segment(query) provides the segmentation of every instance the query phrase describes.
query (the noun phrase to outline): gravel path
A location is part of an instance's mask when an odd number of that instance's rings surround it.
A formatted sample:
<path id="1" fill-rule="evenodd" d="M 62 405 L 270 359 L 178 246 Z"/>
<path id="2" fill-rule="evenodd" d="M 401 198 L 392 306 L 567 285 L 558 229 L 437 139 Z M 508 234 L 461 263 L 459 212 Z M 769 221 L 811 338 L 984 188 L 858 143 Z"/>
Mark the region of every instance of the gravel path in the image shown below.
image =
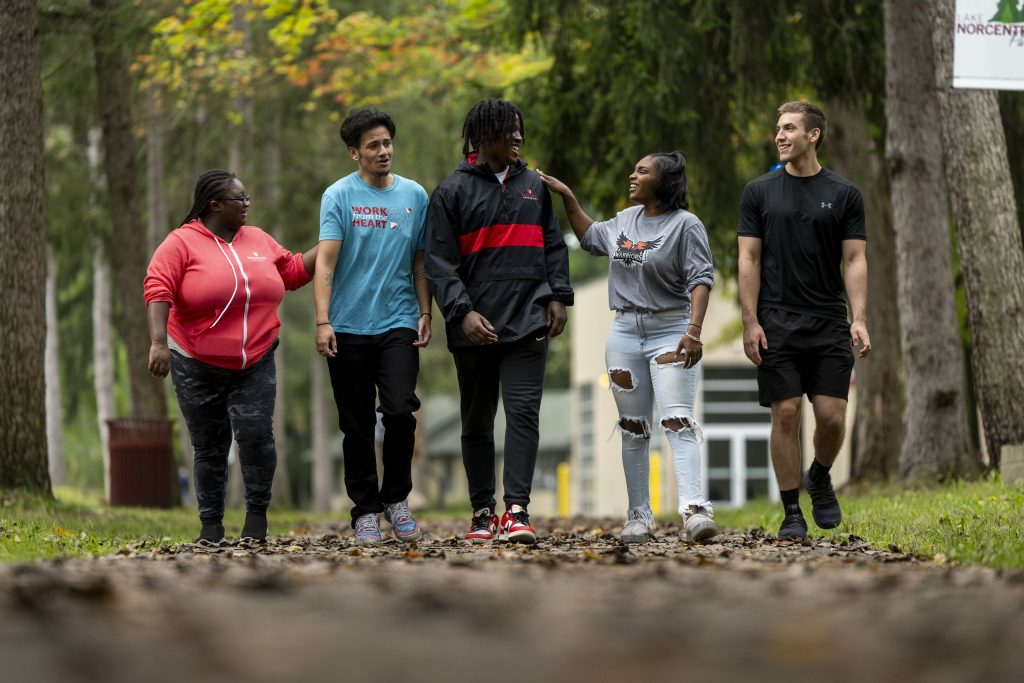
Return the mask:
<path id="1" fill-rule="evenodd" d="M 139 549 L 98 559 L 0 566 L 0 681 L 25 681 L 305 681 L 684 681 L 785 679 L 789 681 L 1015 681 L 1024 679 L 1020 653 L 1024 640 L 1024 574 L 954 567 L 870 546 L 854 537 L 841 546 L 819 538 L 802 544 L 778 542 L 758 532 L 727 532 L 705 546 L 680 542 L 678 527 L 661 527 L 659 542 L 626 548 L 615 541 L 616 526 L 606 519 L 537 524 L 541 542 L 531 547 L 500 544 L 472 547 L 457 539 L 463 523 L 429 522 L 431 536 L 415 546 L 355 547 L 347 528 L 323 528 L 307 534 L 275 538 L 261 549 L 234 545 L 213 551 L 186 545 Z"/>

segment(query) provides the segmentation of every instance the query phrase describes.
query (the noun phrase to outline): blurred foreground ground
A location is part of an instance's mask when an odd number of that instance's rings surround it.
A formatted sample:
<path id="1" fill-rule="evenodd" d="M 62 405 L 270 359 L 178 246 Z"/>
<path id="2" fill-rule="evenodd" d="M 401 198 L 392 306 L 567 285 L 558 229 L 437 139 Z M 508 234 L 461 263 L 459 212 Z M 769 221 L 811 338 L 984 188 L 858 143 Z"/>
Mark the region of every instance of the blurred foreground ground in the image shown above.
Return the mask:
<path id="1" fill-rule="evenodd" d="M 1020 649 L 1024 639 L 1024 573 L 954 567 L 868 546 L 854 537 L 840 545 L 820 538 L 801 544 L 781 544 L 758 533 L 726 533 L 707 546 L 680 542 L 678 527 L 661 526 L 657 543 L 625 548 L 614 539 L 618 528 L 609 520 L 538 523 L 541 541 L 533 548 L 501 544 L 472 547 L 457 538 L 464 530 L 462 522 L 426 522 L 428 538 L 413 548 L 393 543 L 370 549 L 355 547 L 348 528 L 327 526 L 302 536 L 274 538 L 265 548 L 231 547 L 210 551 L 185 544 L 147 548 L 101 558 L 0 566 L 0 681 L 28 681 L 473 681 L 702 681 L 715 680 L 864 681 L 1020 681 Z"/>

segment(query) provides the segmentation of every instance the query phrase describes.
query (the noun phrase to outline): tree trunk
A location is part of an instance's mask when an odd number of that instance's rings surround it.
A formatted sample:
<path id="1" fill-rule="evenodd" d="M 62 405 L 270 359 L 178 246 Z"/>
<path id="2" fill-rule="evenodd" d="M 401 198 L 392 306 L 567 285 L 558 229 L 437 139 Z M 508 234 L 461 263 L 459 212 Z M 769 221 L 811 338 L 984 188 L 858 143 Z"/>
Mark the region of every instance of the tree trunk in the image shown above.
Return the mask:
<path id="1" fill-rule="evenodd" d="M 147 257 L 151 257 L 172 226 L 168 226 L 168 217 L 164 171 L 164 124 L 162 112 L 159 104 L 160 92 L 151 92 L 146 99 L 146 153 L 147 175 Z"/>
<path id="2" fill-rule="evenodd" d="M 310 371 L 311 375 L 311 394 L 312 466 L 312 487 L 313 509 L 319 512 L 329 511 L 332 492 L 332 466 L 329 448 L 330 430 L 328 420 L 329 407 L 325 398 L 326 389 L 324 380 L 326 373 L 322 359 L 311 353 Z"/>
<path id="3" fill-rule="evenodd" d="M 990 464 L 998 468 L 1001 446 L 1024 443 L 1024 423 L 1020 401 L 1024 393 L 1024 353 L 1024 252 L 997 99 L 994 91 L 952 89 L 954 0 L 937 0 L 925 4 L 931 20 L 931 34 L 935 57 L 935 76 L 940 107 L 947 182 L 952 194 L 969 323 L 973 342 L 972 367 Z"/>
<path id="4" fill-rule="evenodd" d="M 132 131 L 131 102 L 131 79 L 121 41 L 112 39 L 115 32 L 109 24 L 110 15 L 124 6 L 124 0 L 89 0 L 94 10 L 93 40 L 98 99 L 103 129 L 103 142 L 113 240 L 117 247 L 111 254 L 115 280 L 121 304 L 122 329 L 127 349 L 132 411 L 135 416 L 166 417 L 167 413 L 163 382 L 148 373 L 148 354 L 150 345 L 142 287 L 147 264 L 146 239 L 138 203 L 135 143 Z"/>
<path id="5" fill-rule="evenodd" d="M 35 0 L 6 0 L 0 4 L 0 149 L 0 273 L 0 378 L 0 488 L 19 488 L 50 495 L 44 386 L 45 291 L 46 235 L 42 84 L 37 7 Z"/>
<path id="6" fill-rule="evenodd" d="M 934 86 L 928 18 L 920 12 L 917 4 L 906 0 L 887 0 L 885 7 L 887 148 L 895 227 L 901 340 L 903 355 L 906 408 L 906 431 L 900 454 L 900 475 L 909 480 L 932 483 L 950 474 L 975 475 L 968 447 L 967 417 L 965 413 L 963 357 L 956 316 L 951 247 L 946 208 L 934 198 L 947 196 L 942 174 L 938 103 Z"/>
<path id="7" fill-rule="evenodd" d="M 94 391 L 96 398 L 97 417 L 102 451 L 104 483 L 104 497 L 110 501 L 110 465 L 108 420 L 115 418 L 115 408 L 112 333 L 110 277 L 109 266 L 102 240 L 94 239 L 93 271 L 93 300 L 92 304 Z"/>
<path id="8" fill-rule="evenodd" d="M 253 98 L 239 89 L 233 100 L 233 110 L 242 117 L 239 124 L 230 126 L 231 141 L 229 147 L 229 169 L 242 179 L 243 184 L 254 182 L 249 176 L 251 169 L 250 159 L 244 157 L 243 150 L 251 148 L 253 117 Z M 246 8 L 240 4 L 236 4 L 232 11 L 232 30 L 242 35 L 242 42 L 238 49 L 244 56 L 252 52 L 252 38 L 251 23 L 245 18 Z"/>
<path id="9" fill-rule="evenodd" d="M 99 236 L 93 236 L 93 292 L 92 309 L 94 390 L 103 464 L 104 498 L 109 502 L 111 493 L 110 479 L 109 429 L 106 421 L 115 417 L 115 408 L 113 356 L 110 269 L 104 242 Z M 91 210 L 99 214 L 98 190 L 102 182 L 102 172 L 100 166 L 100 147 L 102 136 L 100 129 L 93 128 L 89 130 L 87 156 L 90 172 L 90 180 L 93 191 L 91 195 Z"/>
<path id="10" fill-rule="evenodd" d="M 52 486 L 63 485 L 66 481 L 66 475 L 62 435 L 63 419 L 60 368 L 60 354 L 57 305 L 57 260 L 52 245 L 47 245 L 45 306 L 46 328 L 45 353 L 45 364 L 46 418 L 49 473 Z"/>
<path id="11" fill-rule="evenodd" d="M 864 201 L 868 235 L 867 260 L 869 267 L 867 314 L 873 352 L 867 359 L 857 359 L 855 367 L 856 389 L 855 420 L 852 431 L 852 479 L 858 481 L 886 481 L 895 474 L 903 429 L 901 404 L 899 319 L 896 298 L 896 281 L 893 231 L 889 181 L 884 171 L 880 152 L 871 136 L 863 103 L 834 101 L 828 105 L 830 160 L 834 168 L 860 188 Z"/>
<path id="12" fill-rule="evenodd" d="M 275 362 L 277 378 L 275 409 L 273 423 L 277 456 L 277 466 L 273 483 L 274 497 L 282 506 L 291 506 L 293 502 L 291 494 L 285 419 L 286 414 L 285 369 L 285 340 L 283 332 L 280 336 L 280 343 L 275 352 Z M 282 198 L 281 185 L 281 149 L 280 132 L 284 124 L 280 105 L 274 107 L 274 114 L 266 145 L 265 172 L 264 186 L 268 206 L 279 216 Z M 278 220 L 275 225 L 267 226 L 278 243 L 285 244 L 283 227 Z"/>

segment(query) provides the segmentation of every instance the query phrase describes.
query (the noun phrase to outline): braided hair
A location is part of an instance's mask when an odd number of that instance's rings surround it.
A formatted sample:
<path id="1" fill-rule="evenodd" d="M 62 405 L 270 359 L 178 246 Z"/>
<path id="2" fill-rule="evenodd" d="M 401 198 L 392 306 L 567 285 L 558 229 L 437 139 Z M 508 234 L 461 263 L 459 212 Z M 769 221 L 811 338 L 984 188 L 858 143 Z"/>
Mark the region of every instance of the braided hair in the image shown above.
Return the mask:
<path id="1" fill-rule="evenodd" d="M 466 156 L 477 150 L 485 143 L 502 140 L 515 130 L 517 116 L 520 124 L 520 132 L 525 144 L 525 122 L 521 111 L 512 103 L 503 99 L 485 99 L 476 103 L 468 112 L 463 126 L 462 135 L 464 140 L 463 155 Z"/>
<path id="2" fill-rule="evenodd" d="M 188 223 L 198 218 L 203 218 L 209 211 L 209 205 L 211 201 L 219 199 L 231 189 L 231 184 L 236 178 L 235 174 L 226 170 L 215 169 L 206 171 L 199 176 L 194 189 L 194 204 L 182 222 L 182 224 Z"/>
<path id="3" fill-rule="evenodd" d="M 655 153 L 648 155 L 658 169 L 660 175 L 658 184 L 655 190 L 655 197 L 659 206 L 665 210 L 688 209 L 687 186 L 685 169 L 686 165 L 685 156 L 678 150 L 670 153 Z"/>

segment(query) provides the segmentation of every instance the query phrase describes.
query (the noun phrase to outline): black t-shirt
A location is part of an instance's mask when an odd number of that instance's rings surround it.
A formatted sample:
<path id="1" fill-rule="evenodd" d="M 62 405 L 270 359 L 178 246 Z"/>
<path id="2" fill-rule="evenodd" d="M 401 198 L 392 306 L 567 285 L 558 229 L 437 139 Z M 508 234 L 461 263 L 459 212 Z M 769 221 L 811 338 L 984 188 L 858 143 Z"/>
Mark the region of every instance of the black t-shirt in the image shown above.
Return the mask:
<path id="1" fill-rule="evenodd" d="M 847 320 L 847 313 L 841 269 L 843 240 L 866 239 L 863 205 L 859 190 L 850 181 L 824 168 L 812 177 L 795 177 L 780 168 L 748 183 L 742 195 L 738 235 L 762 239 L 761 276 L 758 309 L 773 308 L 820 317 Z"/>

